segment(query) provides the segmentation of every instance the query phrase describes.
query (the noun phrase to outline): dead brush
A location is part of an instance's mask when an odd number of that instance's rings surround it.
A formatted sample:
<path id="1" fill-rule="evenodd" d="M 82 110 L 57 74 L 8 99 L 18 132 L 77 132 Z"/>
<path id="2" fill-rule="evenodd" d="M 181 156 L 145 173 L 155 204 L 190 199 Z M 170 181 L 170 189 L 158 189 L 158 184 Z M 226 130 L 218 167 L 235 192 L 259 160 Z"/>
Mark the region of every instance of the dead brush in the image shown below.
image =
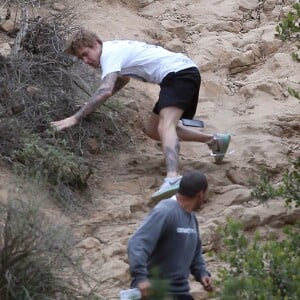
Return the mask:
<path id="1" fill-rule="evenodd" d="M 87 186 L 87 181 L 91 173 L 91 165 L 87 168 L 72 168 L 72 176 L 69 176 L 70 169 L 65 162 L 64 157 L 73 157 L 72 165 L 76 165 L 77 160 L 84 159 L 87 166 L 88 162 L 88 155 L 87 139 L 94 138 L 100 141 L 102 149 L 120 148 L 131 142 L 126 129 L 123 124 L 127 121 L 127 114 L 120 109 L 107 106 L 84 120 L 75 128 L 71 128 L 63 132 L 54 132 L 50 126 L 50 121 L 62 119 L 73 114 L 83 102 L 88 100 L 99 79 L 95 73 L 64 53 L 65 44 L 68 36 L 79 27 L 72 25 L 76 17 L 69 9 L 44 19 L 40 18 L 34 18 L 26 20 L 26 29 L 18 45 L 11 56 L 5 58 L 0 56 L 0 151 L 2 157 L 14 164 L 21 163 L 26 168 L 37 170 L 41 167 L 47 170 L 47 178 L 57 178 L 56 182 L 50 181 L 53 185 L 75 188 Z M 62 154 L 47 158 L 43 153 L 43 149 L 51 149 L 55 149 Z M 25 152 L 27 145 L 37 145 L 41 150 Z M 54 162 L 57 158 L 63 160 Z M 34 156 L 23 157 L 30 154 Z M 64 193 L 69 195 L 74 192 Z M 30 173 L 37 176 L 35 172 Z"/>
<path id="2" fill-rule="evenodd" d="M 0 223 L 0 300 L 29 299 L 80 299 L 78 296 L 82 295 L 71 280 L 70 275 L 72 275 L 72 280 L 76 279 L 76 272 L 67 253 L 72 245 L 71 236 L 66 230 L 53 223 L 42 214 L 38 206 L 34 202 L 28 203 L 11 197 L 8 206 L 1 206 Z"/>

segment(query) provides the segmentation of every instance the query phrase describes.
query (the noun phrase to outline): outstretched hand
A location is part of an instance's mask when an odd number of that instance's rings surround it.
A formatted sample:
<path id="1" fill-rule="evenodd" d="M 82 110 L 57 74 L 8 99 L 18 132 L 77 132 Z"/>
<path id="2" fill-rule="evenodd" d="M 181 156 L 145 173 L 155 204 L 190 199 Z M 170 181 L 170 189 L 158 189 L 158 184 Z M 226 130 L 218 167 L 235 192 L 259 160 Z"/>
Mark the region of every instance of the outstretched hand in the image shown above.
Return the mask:
<path id="1" fill-rule="evenodd" d="M 53 128 L 59 131 L 60 131 L 66 128 L 71 127 L 77 124 L 78 122 L 78 120 L 73 116 L 66 118 L 62 120 L 56 121 L 54 121 L 50 123 Z"/>

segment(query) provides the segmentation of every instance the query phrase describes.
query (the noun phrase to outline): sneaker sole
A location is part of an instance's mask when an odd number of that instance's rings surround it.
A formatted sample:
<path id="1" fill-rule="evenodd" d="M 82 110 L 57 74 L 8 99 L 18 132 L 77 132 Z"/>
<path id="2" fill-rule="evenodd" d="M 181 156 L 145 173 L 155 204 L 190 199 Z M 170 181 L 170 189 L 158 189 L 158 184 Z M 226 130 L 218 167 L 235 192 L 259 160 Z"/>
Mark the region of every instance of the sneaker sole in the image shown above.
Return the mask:
<path id="1" fill-rule="evenodd" d="M 151 200 L 155 202 L 165 199 L 169 198 L 174 195 L 178 191 L 179 187 L 178 185 L 174 187 L 173 187 L 158 194 L 154 194 L 151 196 Z"/>
<path id="2" fill-rule="evenodd" d="M 229 146 L 231 140 L 231 136 L 229 135 L 228 134 L 226 142 L 221 146 L 222 154 L 213 154 L 214 158 L 215 156 L 215 161 L 216 163 L 220 163 L 223 160 Z"/>

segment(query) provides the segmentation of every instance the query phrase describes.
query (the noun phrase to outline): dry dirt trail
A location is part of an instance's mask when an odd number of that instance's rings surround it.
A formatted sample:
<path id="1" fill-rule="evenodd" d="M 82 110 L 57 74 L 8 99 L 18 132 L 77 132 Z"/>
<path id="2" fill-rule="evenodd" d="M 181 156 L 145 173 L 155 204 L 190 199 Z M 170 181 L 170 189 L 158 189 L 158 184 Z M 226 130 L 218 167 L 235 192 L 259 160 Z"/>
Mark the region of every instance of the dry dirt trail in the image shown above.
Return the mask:
<path id="1" fill-rule="evenodd" d="M 296 87 L 300 80 L 300 68 L 290 58 L 290 48 L 274 37 L 275 26 L 293 2 L 276 0 L 256 1 L 231 0 L 211 1 L 170 0 L 158 1 L 149 0 L 115 1 L 81 1 L 76 5 L 81 25 L 98 33 L 103 40 L 116 39 L 135 39 L 158 43 L 172 50 L 185 52 L 201 67 L 202 84 L 197 116 L 206 123 L 206 132 L 231 131 L 232 137 L 229 154 L 221 165 L 215 165 L 205 145 L 186 143 L 181 146 L 180 169 L 196 168 L 206 173 L 210 184 L 209 203 L 198 216 L 205 251 L 216 247 L 216 229 L 225 222 L 226 217 L 233 216 L 244 222 L 246 228 L 251 229 L 261 226 L 266 232 L 275 230 L 289 219 L 299 216 L 299 211 L 287 213 L 282 204 L 274 203 L 272 211 L 251 200 L 249 179 L 257 175 L 263 166 L 272 171 L 275 177 L 287 166 L 291 157 L 299 155 L 299 134 L 300 108 L 297 100 L 289 96 L 286 91 L 288 86 Z M 161 182 L 165 171 L 163 158 L 158 144 L 142 136 L 142 121 L 146 119 L 157 96 L 158 88 L 141 82 L 132 81 L 124 93 L 130 103 L 134 102 L 137 112 L 136 126 L 140 139 L 134 151 L 108 155 L 100 157 L 101 165 L 92 182 L 94 209 L 88 218 L 81 219 L 76 225 L 83 240 L 77 248 L 85 254 L 85 269 L 99 279 L 118 278 L 128 284 L 129 279 L 126 245 L 128 239 L 147 212 L 150 196 Z M 122 285 L 113 280 L 102 286 L 102 295 L 114 297 Z M 207 295 L 198 284 L 191 282 L 192 291 L 196 299 L 207 299 Z M 207 258 L 209 269 L 216 275 L 218 263 L 214 258 Z"/>
<path id="2" fill-rule="evenodd" d="M 198 215 L 204 248 L 206 251 L 217 247 L 216 232 L 218 226 L 224 224 L 227 216 L 239 218 L 249 230 L 259 227 L 266 232 L 274 231 L 290 219 L 299 217 L 299 209 L 288 213 L 280 202 L 272 202 L 272 210 L 251 199 L 249 179 L 258 175 L 264 165 L 275 177 L 289 164 L 292 157 L 300 155 L 300 110 L 299 101 L 287 94 L 287 87 L 299 87 L 300 77 L 299 64 L 294 63 L 290 56 L 291 46 L 274 38 L 275 26 L 294 1 L 274 0 L 249 1 L 243 0 L 162 0 L 97 0 L 68 0 L 70 5 L 76 7 L 79 24 L 98 33 L 103 40 L 118 39 L 134 39 L 158 43 L 170 49 L 187 53 L 201 68 L 202 82 L 197 117 L 205 121 L 207 132 L 228 131 L 232 132 L 232 142 L 227 156 L 222 164 L 216 165 L 206 146 L 193 143 L 181 144 L 180 170 L 192 168 L 201 170 L 208 176 L 210 188 L 208 204 Z M 92 285 L 99 281 L 105 281 L 101 286 L 101 295 L 105 297 L 117 297 L 120 288 L 127 288 L 130 280 L 127 255 L 127 241 L 149 209 L 150 196 L 160 184 L 165 172 L 165 165 L 158 143 L 149 140 L 142 133 L 143 123 L 157 98 L 158 87 L 133 81 L 120 93 L 125 105 L 134 105 L 136 112 L 136 121 L 137 142 L 133 151 L 95 156 L 97 170 L 91 179 L 90 186 L 92 204 L 86 215 L 70 221 L 78 237 L 77 251 L 84 255 L 83 269 L 93 277 Z M 190 280 L 194 299 L 208 299 L 208 295 L 200 285 Z M 215 277 L 219 263 L 215 257 L 206 258 L 209 269 Z"/>
<path id="3" fill-rule="evenodd" d="M 298 101 L 286 94 L 287 86 L 295 86 L 300 80 L 299 66 L 291 61 L 289 46 L 274 38 L 275 28 L 284 12 L 288 10 L 293 1 L 248 1 L 238 0 L 208 1 L 173 0 L 157 1 L 115 1 L 81 1 L 76 5 L 80 24 L 98 33 L 103 40 L 116 39 L 135 39 L 158 43 L 173 50 L 186 52 L 201 67 L 202 83 L 197 117 L 206 121 L 206 132 L 230 131 L 233 135 L 228 155 L 221 165 L 215 165 L 205 145 L 186 143 L 181 146 L 180 169 L 196 168 L 206 173 L 210 184 L 209 203 L 199 215 L 200 226 L 205 251 L 216 247 L 216 228 L 225 222 L 226 216 L 233 216 L 241 220 L 249 230 L 261 226 L 266 232 L 272 231 L 300 212 L 287 213 L 281 204 L 274 203 L 272 211 L 250 199 L 249 178 L 257 176 L 262 166 L 272 171 L 275 178 L 288 163 L 291 157 L 299 154 L 299 132 L 300 110 Z M 162 181 L 165 169 L 163 158 L 158 144 L 142 136 L 142 120 L 145 120 L 157 96 L 158 87 L 138 82 L 132 81 L 123 94 L 136 105 L 139 140 L 134 151 L 102 156 L 99 171 L 92 180 L 94 208 L 89 217 L 81 219 L 75 226 L 82 237 L 78 250 L 85 254 L 84 268 L 95 278 L 101 279 L 118 278 L 128 284 L 130 280 L 126 250 L 127 241 L 149 209 L 149 197 Z M 102 285 L 101 295 L 113 298 L 122 286 L 115 279 Z M 198 284 L 191 282 L 192 290 L 196 299 L 207 299 L 207 295 Z M 209 269 L 216 275 L 218 263 L 214 258 L 207 258 Z"/>

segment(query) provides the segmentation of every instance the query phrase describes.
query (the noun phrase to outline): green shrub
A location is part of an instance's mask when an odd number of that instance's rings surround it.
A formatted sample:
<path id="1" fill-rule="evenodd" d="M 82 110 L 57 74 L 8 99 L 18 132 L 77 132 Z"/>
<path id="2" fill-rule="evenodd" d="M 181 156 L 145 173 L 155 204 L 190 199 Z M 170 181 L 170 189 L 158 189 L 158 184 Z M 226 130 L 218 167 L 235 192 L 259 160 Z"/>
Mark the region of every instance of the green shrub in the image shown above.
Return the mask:
<path id="1" fill-rule="evenodd" d="M 15 158 L 20 164 L 17 164 L 19 172 L 27 176 L 28 175 L 32 178 L 38 178 L 56 185 L 63 183 L 79 188 L 87 186 L 87 181 L 92 172 L 91 168 L 83 158 L 76 156 L 71 152 L 66 149 L 63 145 L 53 145 L 43 142 L 38 135 L 31 134 L 23 138 L 23 146 L 14 152 Z"/>
<path id="2" fill-rule="evenodd" d="M 300 3 L 295 3 L 293 6 L 293 11 L 288 12 L 288 13 L 276 27 L 277 36 L 283 41 L 289 40 L 290 41 L 295 42 L 298 49 L 300 49 L 300 24 L 299 26 L 300 18 Z M 299 99 L 300 99 L 300 93 L 289 87 L 288 91 L 291 95 Z M 299 62 L 300 60 L 299 53 L 293 52 L 292 57 L 295 61 Z"/>
<path id="3" fill-rule="evenodd" d="M 260 179 L 260 182 L 255 183 L 255 187 L 252 192 L 252 195 L 258 199 L 262 202 L 265 202 L 271 198 L 277 197 L 281 197 L 285 199 L 287 205 L 291 205 L 293 202 L 296 206 L 300 206 L 300 158 L 293 162 L 293 166 L 285 171 L 282 176 L 282 182 L 279 186 L 275 187 L 271 184 L 266 172 L 262 172 Z"/>
<path id="4" fill-rule="evenodd" d="M 247 300 L 265 300 L 269 299 L 276 300 L 293 300 L 300 299 L 300 275 L 299 271 L 300 267 L 300 237 L 299 232 L 300 226 L 285 228 L 285 237 L 280 241 L 271 238 L 269 241 L 263 243 L 258 232 L 252 242 L 244 235 L 241 224 L 230 219 L 225 228 L 220 230 L 221 235 L 224 243 L 220 257 L 227 265 L 219 270 L 219 278 L 217 282 L 219 289 L 216 293 L 217 299 L 226 300 L 240 299 Z"/>
<path id="5" fill-rule="evenodd" d="M 169 281 L 163 278 L 159 267 L 154 267 L 150 270 L 151 292 L 151 298 L 155 299 L 160 300 L 168 299 L 167 296 L 169 288 Z"/>
<path id="6" fill-rule="evenodd" d="M 263 169 L 260 172 L 259 181 L 254 180 L 250 180 L 250 184 L 254 187 L 251 193 L 253 197 L 254 197 L 260 201 L 261 203 L 265 203 L 266 202 L 270 199 L 276 197 L 278 195 L 276 190 L 270 182 L 270 179 L 267 171 Z"/>
<path id="7" fill-rule="evenodd" d="M 300 29 L 299 25 L 300 11 L 300 3 L 295 3 L 293 6 L 294 11 L 290 11 L 282 20 L 276 27 L 276 32 L 278 33 L 278 37 L 283 41 L 288 40 L 294 40 L 299 41 L 300 39 L 299 35 Z"/>

